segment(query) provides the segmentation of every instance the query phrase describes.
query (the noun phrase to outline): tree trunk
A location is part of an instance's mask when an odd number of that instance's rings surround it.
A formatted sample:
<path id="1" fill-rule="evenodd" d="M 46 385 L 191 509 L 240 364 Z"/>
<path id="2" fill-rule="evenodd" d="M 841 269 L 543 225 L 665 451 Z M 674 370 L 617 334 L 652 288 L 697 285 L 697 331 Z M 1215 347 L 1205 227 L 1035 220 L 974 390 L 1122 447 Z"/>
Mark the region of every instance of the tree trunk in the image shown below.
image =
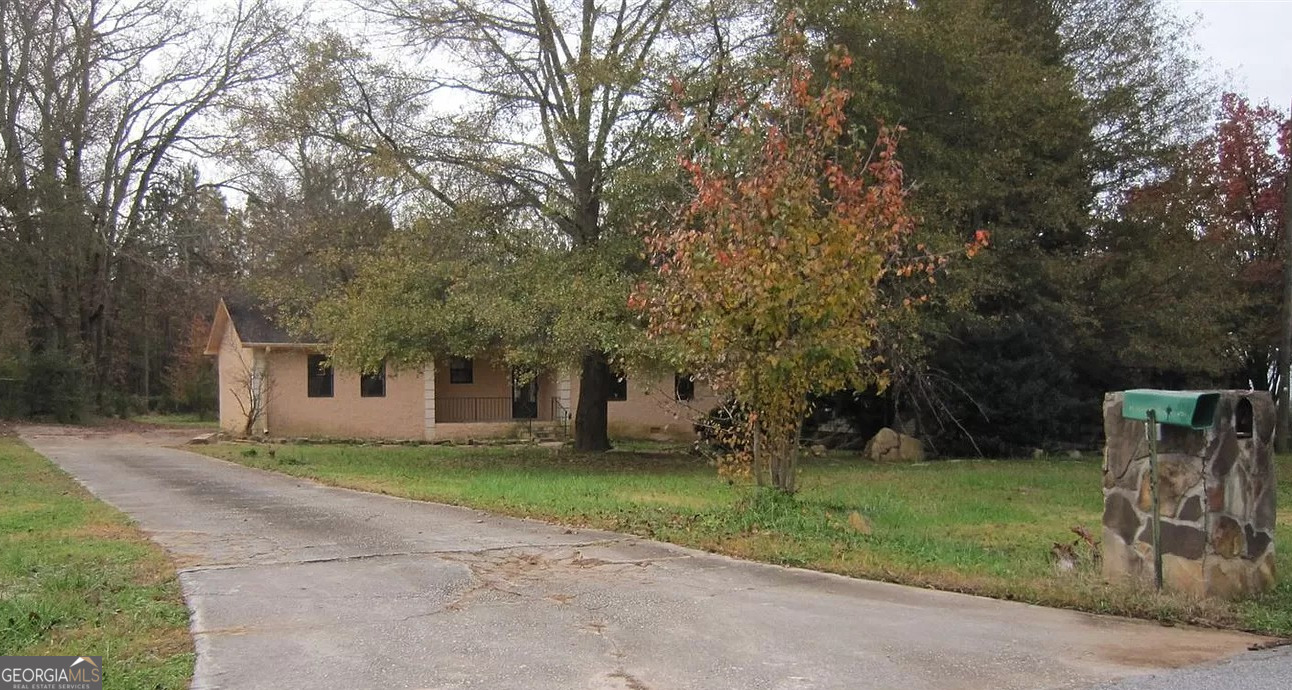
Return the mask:
<path id="1" fill-rule="evenodd" d="M 772 486 L 778 490 L 788 494 L 794 494 L 797 490 L 797 462 L 798 446 L 797 437 L 788 439 L 779 439 L 775 445 L 767 449 L 769 462 Z"/>
<path id="2" fill-rule="evenodd" d="M 606 353 L 597 351 L 586 353 L 583 359 L 578 400 L 574 426 L 575 450 L 587 452 L 602 452 L 610 449 L 608 434 L 608 398 L 610 373 Z"/>
<path id="3" fill-rule="evenodd" d="M 1277 452 L 1286 453 L 1292 450 L 1292 397 L 1289 393 L 1292 388 L 1292 382 L 1289 382 L 1289 369 L 1292 362 L 1292 163 L 1290 163 L 1286 175 L 1284 208 L 1283 249 L 1283 293 L 1281 338 L 1278 354 L 1278 385 L 1275 447 Z"/>
<path id="4" fill-rule="evenodd" d="M 145 412 L 152 412 L 151 397 L 151 335 L 149 319 L 151 308 L 147 290 L 145 288 L 144 299 L 144 311 L 142 317 L 143 322 L 142 335 L 143 342 L 142 381 L 143 395 L 145 403 Z"/>

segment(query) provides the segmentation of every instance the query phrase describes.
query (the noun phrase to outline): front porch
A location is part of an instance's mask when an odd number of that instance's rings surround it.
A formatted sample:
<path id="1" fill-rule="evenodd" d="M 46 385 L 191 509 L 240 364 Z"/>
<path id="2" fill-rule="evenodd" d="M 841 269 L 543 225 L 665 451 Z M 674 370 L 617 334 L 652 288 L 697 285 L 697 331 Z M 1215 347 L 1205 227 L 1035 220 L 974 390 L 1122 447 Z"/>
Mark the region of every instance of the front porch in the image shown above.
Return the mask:
<path id="1" fill-rule="evenodd" d="M 550 399 L 547 405 L 518 403 L 512 398 L 473 398 L 444 398 L 436 401 L 435 439 L 459 441 L 489 438 L 563 438 L 569 434 L 572 414 L 565 409 L 558 397 Z"/>
<path id="2" fill-rule="evenodd" d="M 464 440 L 473 438 L 554 437 L 567 434 L 572 417 L 569 376 L 550 372 L 527 376 L 491 358 L 453 358 L 436 364 L 433 376 L 427 376 L 427 438 L 434 440 Z"/>

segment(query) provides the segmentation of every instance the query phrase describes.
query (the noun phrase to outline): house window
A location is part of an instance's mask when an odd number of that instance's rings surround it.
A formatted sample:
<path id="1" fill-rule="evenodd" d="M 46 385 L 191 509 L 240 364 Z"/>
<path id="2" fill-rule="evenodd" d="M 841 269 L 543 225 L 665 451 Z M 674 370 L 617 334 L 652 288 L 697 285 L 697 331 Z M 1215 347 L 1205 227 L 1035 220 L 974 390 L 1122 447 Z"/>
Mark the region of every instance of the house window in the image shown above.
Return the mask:
<path id="1" fill-rule="evenodd" d="M 386 393 L 386 365 L 384 361 L 374 373 L 362 373 L 360 379 L 360 391 L 361 397 L 385 397 Z"/>
<path id="2" fill-rule="evenodd" d="M 694 399 L 695 395 L 695 386 L 694 379 L 688 375 L 677 373 L 675 376 L 675 396 L 678 401 L 690 401 Z"/>
<path id="3" fill-rule="evenodd" d="M 308 397 L 333 397 L 333 379 L 334 373 L 325 355 L 317 354 L 308 355 L 308 369 L 307 373 Z"/>
<path id="4" fill-rule="evenodd" d="M 473 360 L 470 358 L 456 357 L 451 357 L 449 361 L 449 381 L 453 384 L 469 384 L 473 383 Z"/>
<path id="5" fill-rule="evenodd" d="M 623 401 L 627 400 L 627 382 L 626 375 L 621 372 L 612 372 L 608 388 L 608 395 L 607 399 L 610 401 Z"/>

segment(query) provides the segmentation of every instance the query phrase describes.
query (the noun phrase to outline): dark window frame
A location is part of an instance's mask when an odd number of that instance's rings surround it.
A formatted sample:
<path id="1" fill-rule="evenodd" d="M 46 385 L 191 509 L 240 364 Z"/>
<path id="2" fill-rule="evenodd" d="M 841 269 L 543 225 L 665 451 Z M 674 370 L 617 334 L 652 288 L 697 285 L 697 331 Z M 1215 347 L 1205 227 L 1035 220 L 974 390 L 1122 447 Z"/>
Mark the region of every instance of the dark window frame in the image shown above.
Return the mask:
<path id="1" fill-rule="evenodd" d="M 360 397 L 367 398 L 382 398 L 386 397 L 386 384 L 387 372 L 386 363 L 383 361 L 377 371 L 370 373 L 361 373 L 360 380 Z"/>
<path id="2" fill-rule="evenodd" d="M 318 354 L 309 354 L 307 358 L 307 396 L 311 398 L 333 398 L 335 389 L 334 371 L 328 362 L 326 355 Z"/>
<path id="3" fill-rule="evenodd" d="M 448 362 L 449 376 L 449 384 L 472 384 L 474 377 L 474 363 L 473 358 L 463 357 L 451 357 Z"/>
<path id="4" fill-rule="evenodd" d="M 609 380 L 607 384 L 607 401 L 626 401 L 628 397 L 627 375 L 623 373 L 611 371 Z"/>
<path id="5" fill-rule="evenodd" d="M 695 382 L 694 378 L 688 375 L 680 373 L 675 373 L 674 390 L 674 396 L 677 401 L 691 401 L 695 399 Z"/>

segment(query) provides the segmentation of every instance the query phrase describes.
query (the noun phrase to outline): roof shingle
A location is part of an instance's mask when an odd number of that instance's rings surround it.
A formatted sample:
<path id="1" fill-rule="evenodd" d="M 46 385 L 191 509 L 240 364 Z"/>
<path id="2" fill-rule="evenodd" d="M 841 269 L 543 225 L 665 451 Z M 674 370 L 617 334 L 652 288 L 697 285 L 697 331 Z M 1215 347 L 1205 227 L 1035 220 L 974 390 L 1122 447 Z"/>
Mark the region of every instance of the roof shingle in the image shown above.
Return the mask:
<path id="1" fill-rule="evenodd" d="M 317 341 L 297 339 L 273 321 L 263 306 L 253 299 L 245 296 L 226 296 L 223 300 L 238 335 L 243 343 L 270 344 L 293 344 Z"/>

